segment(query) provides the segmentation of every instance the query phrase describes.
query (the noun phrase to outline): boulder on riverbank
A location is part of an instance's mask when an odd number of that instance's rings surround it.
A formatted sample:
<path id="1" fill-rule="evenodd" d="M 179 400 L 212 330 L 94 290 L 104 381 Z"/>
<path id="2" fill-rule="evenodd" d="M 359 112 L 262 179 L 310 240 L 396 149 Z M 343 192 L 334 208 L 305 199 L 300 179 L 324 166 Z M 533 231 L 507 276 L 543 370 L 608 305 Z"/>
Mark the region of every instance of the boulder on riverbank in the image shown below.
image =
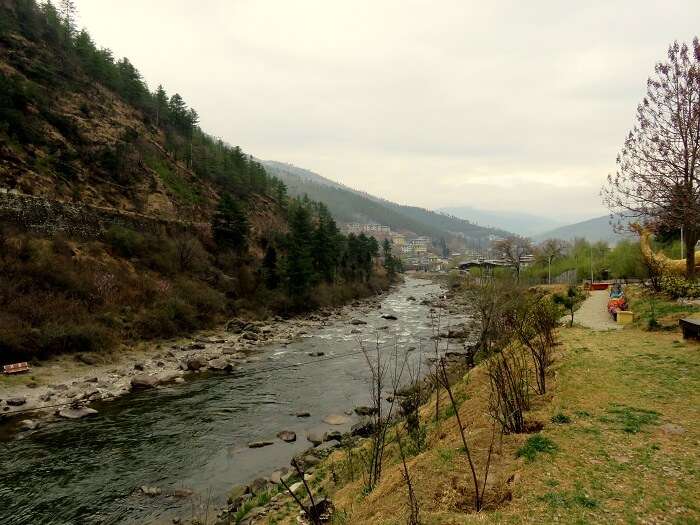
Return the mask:
<path id="1" fill-rule="evenodd" d="M 377 412 L 377 409 L 373 407 L 363 406 L 359 406 L 354 409 L 355 413 L 360 416 L 367 416 L 372 415 Z"/>
<path id="2" fill-rule="evenodd" d="M 220 371 L 229 371 L 233 369 L 233 365 L 224 359 L 220 358 L 216 358 L 209 361 L 208 366 L 210 369 Z"/>
<path id="3" fill-rule="evenodd" d="M 57 415 L 66 419 L 74 419 L 72 420 L 80 419 L 98 414 L 97 410 L 87 407 L 80 407 L 74 408 L 65 408 L 58 411 Z"/>
<path id="4" fill-rule="evenodd" d="M 131 385 L 132 389 L 137 390 L 141 390 L 153 388 L 158 385 L 158 377 L 142 374 L 134 376 L 131 380 Z"/>
<path id="5" fill-rule="evenodd" d="M 202 358 L 198 357 L 195 357 L 187 359 L 186 364 L 187 369 L 191 371 L 195 371 L 199 370 L 205 366 L 206 366 L 206 362 Z"/>

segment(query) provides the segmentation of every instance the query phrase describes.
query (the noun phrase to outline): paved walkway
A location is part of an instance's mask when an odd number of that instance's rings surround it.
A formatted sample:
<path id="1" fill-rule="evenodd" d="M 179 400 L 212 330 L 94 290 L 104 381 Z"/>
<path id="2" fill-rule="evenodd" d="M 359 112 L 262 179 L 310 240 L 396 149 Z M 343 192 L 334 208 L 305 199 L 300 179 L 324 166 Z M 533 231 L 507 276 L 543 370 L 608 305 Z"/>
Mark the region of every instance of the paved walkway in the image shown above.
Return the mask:
<path id="1" fill-rule="evenodd" d="M 614 329 L 620 329 L 623 327 L 615 322 L 607 311 L 607 303 L 609 295 L 607 290 L 590 291 L 590 296 L 586 299 L 578 310 L 574 313 L 574 322 L 594 330 L 602 331 Z"/>

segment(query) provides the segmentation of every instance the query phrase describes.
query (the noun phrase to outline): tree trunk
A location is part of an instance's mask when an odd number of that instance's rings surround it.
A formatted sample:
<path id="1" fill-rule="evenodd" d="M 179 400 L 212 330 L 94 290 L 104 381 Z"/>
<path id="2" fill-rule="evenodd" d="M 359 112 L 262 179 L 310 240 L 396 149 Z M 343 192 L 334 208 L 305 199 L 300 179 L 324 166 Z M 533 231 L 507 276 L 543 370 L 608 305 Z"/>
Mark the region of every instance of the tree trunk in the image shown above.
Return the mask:
<path id="1" fill-rule="evenodd" d="M 689 280 L 695 279 L 695 245 L 697 241 L 697 232 L 693 229 L 689 229 L 684 232 L 684 240 L 686 255 L 686 275 Z"/>

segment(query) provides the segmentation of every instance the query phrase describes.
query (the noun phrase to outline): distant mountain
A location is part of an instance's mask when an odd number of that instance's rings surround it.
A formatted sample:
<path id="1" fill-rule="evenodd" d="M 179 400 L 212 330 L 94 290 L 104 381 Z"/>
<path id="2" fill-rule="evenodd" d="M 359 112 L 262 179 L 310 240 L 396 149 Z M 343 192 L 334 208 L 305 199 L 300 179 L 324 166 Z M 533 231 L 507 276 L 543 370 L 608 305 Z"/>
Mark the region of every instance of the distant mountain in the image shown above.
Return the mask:
<path id="1" fill-rule="evenodd" d="M 448 214 L 435 212 L 417 207 L 397 204 L 353 189 L 333 181 L 313 172 L 292 165 L 274 161 L 262 161 L 268 173 L 285 182 L 291 195 L 308 195 L 311 199 L 324 202 L 339 223 L 349 223 L 353 222 L 382 224 L 389 226 L 395 231 L 429 236 L 436 240 L 442 237 L 452 236 L 476 240 L 487 238 L 491 235 L 500 236 L 508 235 L 507 231 L 496 228 L 484 227 Z"/>
<path id="2" fill-rule="evenodd" d="M 614 232 L 609 215 L 603 216 L 576 223 L 551 230 L 534 236 L 532 240 L 541 241 L 550 238 L 556 238 L 566 240 L 572 240 L 576 238 L 584 238 L 592 242 L 603 241 L 614 244 L 626 237 L 631 235 L 627 234 L 619 234 Z"/>
<path id="3" fill-rule="evenodd" d="M 564 225 L 563 222 L 540 216 L 525 213 L 504 211 L 484 210 L 468 206 L 444 207 L 438 210 L 483 226 L 489 226 L 506 230 L 525 236 L 531 236 L 541 232 L 553 229 Z"/>

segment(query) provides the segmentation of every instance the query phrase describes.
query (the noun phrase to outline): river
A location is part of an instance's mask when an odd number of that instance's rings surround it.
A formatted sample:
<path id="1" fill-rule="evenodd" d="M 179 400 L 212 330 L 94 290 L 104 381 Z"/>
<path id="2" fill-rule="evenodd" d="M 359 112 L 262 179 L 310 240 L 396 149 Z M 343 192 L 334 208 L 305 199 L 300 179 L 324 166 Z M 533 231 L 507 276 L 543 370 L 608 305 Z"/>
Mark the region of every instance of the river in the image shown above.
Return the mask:
<path id="1" fill-rule="evenodd" d="M 292 455 L 311 446 L 304 437 L 309 429 L 349 430 L 350 424 L 333 428 L 321 422 L 327 414 L 342 414 L 369 402 L 368 367 L 358 345 L 358 336 L 372 346 L 378 336 L 385 353 L 397 346 L 414 364 L 422 358 L 419 350 L 407 351 L 411 347 L 431 347 L 430 307 L 420 302 L 441 292 L 439 286 L 429 281 L 407 277 L 406 282 L 382 299 L 381 308 L 357 315 L 368 324 L 354 327 L 346 322 L 333 322 L 285 346 L 270 345 L 259 350 L 260 361 L 248 364 L 229 375 L 199 374 L 182 384 L 134 394 L 98 406 L 99 416 L 83 420 L 52 423 L 36 431 L 0 443 L 0 524 L 85 524 L 170 523 L 173 516 L 190 517 L 225 503 L 227 491 L 235 484 L 248 482 L 288 464 Z M 290 445 L 274 438 L 280 430 L 295 430 L 299 439 Z M 142 485 L 161 487 L 164 495 L 151 498 L 135 490 Z M 178 488 L 192 489 L 195 495 L 184 499 L 164 494 Z M 272 446 L 250 450 L 246 444 L 259 440 L 276 441 Z M 381 315 L 396 314 L 397 321 L 387 321 Z M 295 417 L 300 410 L 312 414 L 307 418 Z M 308 356 L 321 351 L 324 356 Z"/>

